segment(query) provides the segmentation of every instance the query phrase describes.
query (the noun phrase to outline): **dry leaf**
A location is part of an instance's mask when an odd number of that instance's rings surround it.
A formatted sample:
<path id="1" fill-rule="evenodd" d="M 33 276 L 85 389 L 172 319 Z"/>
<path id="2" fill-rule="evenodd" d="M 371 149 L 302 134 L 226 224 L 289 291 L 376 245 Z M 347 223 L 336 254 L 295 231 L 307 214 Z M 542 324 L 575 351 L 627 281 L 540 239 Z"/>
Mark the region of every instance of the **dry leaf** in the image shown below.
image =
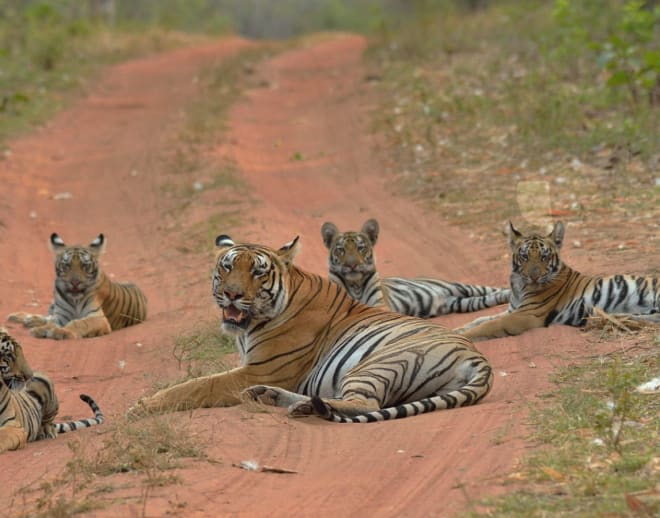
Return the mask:
<path id="1" fill-rule="evenodd" d="M 561 473 L 554 469 L 550 467 L 544 466 L 545 467 L 541 467 L 541 470 L 552 479 L 559 482 L 563 481 L 565 477 L 564 474 Z"/>

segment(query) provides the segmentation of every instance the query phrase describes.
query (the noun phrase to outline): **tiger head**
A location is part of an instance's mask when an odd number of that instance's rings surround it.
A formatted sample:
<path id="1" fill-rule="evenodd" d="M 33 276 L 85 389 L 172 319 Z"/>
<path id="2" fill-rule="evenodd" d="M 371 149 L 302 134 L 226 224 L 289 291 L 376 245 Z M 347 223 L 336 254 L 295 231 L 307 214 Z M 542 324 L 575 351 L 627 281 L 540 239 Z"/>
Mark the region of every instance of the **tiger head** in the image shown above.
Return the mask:
<path id="1" fill-rule="evenodd" d="M 377 241 L 379 230 L 379 225 L 375 219 L 369 219 L 364 224 L 359 232 L 349 231 L 341 233 L 331 221 L 324 223 L 321 230 L 324 243 L 329 251 L 329 267 L 330 277 L 335 276 L 341 279 L 344 283 L 357 286 L 361 285 L 367 276 L 374 273 L 376 269 L 374 247 Z"/>
<path id="2" fill-rule="evenodd" d="M 80 296 L 95 286 L 100 272 L 99 258 L 104 249 L 105 240 L 103 234 L 99 234 L 88 246 L 67 246 L 57 233 L 53 233 L 50 238 L 50 245 L 55 257 L 56 288 L 71 297 Z"/>
<path id="3" fill-rule="evenodd" d="M 544 285 L 552 281 L 559 272 L 562 266 L 559 254 L 564 235 L 564 225 L 560 222 L 556 223 L 551 233 L 547 235 L 533 234 L 526 236 L 519 232 L 509 221 L 508 230 L 509 243 L 512 253 L 512 273 L 519 275 L 524 284 Z"/>
<path id="4" fill-rule="evenodd" d="M 20 385 L 29 380 L 33 377 L 33 372 L 28 364 L 23 352 L 22 348 L 18 342 L 8 334 L 4 332 L 0 332 L 0 375 L 4 383 L 11 388 Z"/>
<path id="5" fill-rule="evenodd" d="M 221 235 L 216 238 L 216 245 L 219 249 L 216 258 L 216 262 L 212 275 L 212 289 L 213 295 L 223 314 L 222 329 L 229 333 L 240 334 L 250 330 L 256 325 L 273 319 L 283 312 L 288 303 L 289 275 L 293 260 L 300 248 L 297 237 L 278 250 L 271 249 L 260 245 L 236 244 L 228 235 Z"/>

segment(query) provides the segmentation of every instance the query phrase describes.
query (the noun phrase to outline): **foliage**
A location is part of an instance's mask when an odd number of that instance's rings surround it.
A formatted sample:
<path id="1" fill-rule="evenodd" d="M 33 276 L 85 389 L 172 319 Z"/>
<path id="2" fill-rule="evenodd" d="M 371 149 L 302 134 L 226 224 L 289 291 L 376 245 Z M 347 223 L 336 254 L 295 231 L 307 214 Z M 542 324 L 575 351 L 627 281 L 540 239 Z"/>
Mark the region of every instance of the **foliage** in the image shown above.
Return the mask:
<path id="1" fill-rule="evenodd" d="M 643 49 L 652 50 L 660 39 L 648 37 L 648 23 L 639 21 L 636 14 L 646 21 L 650 11 L 630 2 L 590 0 L 582 2 L 513 1 L 493 3 L 478 11 L 467 11 L 447 3 L 416 2 L 417 14 L 396 24 L 386 24 L 368 51 L 371 73 L 382 100 L 374 115 L 375 129 L 386 132 L 391 168 L 401 177 L 401 188 L 443 213 L 452 222 L 463 225 L 481 222 L 475 232 L 499 235 L 504 220 L 526 216 L 519 204 L 519 191 L 532 184 L 544 182 L 550 194 L 536 208 L 547 220 L 553 215 L 580 222 L 608 205 L 622 225 L 616 239 L 630 240 L 626 221 L 635 218 L 636 238 L 657 254 L 657 222 L 660 204 L 660 185 L 656 179 L 660 150 L 660 121 L 650 95 L 638 95 L 636 102 L 627 89 L 612 83 L 614 72 L 604 68 L 598 43 L 619 38 L 626 42 L 647 41 Z M 584 244 L 597 237 L 592 230 L 590 235 L 572 234 Z M 484 213 L 493 225 L 484 228 Z"/>
<path id="2" fill-rule="evenodd" d="M 623 2 L 610 2 L 610 9 L 602 10 L 602 2 L 589 1 L 585 2 L 571 2 L 567 0 L 556 0 L 553 15 L 557 28 L 559 43 L 554 50 L 555 56 L 560 53 L 564 57 L 586 55 L 597 63 L 608 75 L 606 85 L 613 88 L 625 87 L 629 91 L 631 101 L 636 104 L 640 104 L 643 93 L 650 105 L 659 103 L 660 73 L 660 7 L 646 7 L 646 2 L 639 0 L 630 0 Z M 591 56 L 590 52 L 595 52 L 597 56 Z"/>
<path id="3" fill-rule="evenodd" d="M 103 65 L 138 55 L 199 41 L 199 37 L 190 37 L 165 32 L 155 28 L 138 32 L 119 31 L 103 20 L 93 17 L 85 3 L 74 0 L 49 1 L 45 0 L 0 0 L 0 142 L 42 121 L 67 102 L 70 94 L 77 92 L 88 77 Z"/>
<path id="4" fill-rule="evenodd" d="M 654 488 L 660 480 L 660 459 L 656 455 L 660 429 L 658 396 L 636 393 L 635 387 L 656 375 L 660 366 L 657 348 L 659 336 L 642 336 L 641 354 L 599 358 L 585 364 L 565 367 L 554 375 L 556 390 L 543 396 L 547 403 L 532 411 L 532 420 L 536 428 L 535 439 L 546 446 L 537 449 L 512 478 L 519 487 L 507 495 L 488 501 L 488 516 L 602 516 L 606 514 L 614 516 L 655 516 L 660 510 L 660 504 L 654 496 Z"/>

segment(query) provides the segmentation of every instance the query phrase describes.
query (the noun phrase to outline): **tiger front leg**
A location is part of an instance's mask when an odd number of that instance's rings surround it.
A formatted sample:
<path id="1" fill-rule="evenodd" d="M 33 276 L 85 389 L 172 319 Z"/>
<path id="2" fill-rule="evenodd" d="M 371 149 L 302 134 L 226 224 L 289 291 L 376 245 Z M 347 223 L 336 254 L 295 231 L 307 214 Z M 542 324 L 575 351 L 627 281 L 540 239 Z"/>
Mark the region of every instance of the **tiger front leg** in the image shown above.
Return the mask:
<path id="1" fill-rule="evenodd" d="M 111 333 L 111 328 L 109 323 L 105 316 L 92 316 L 74 320 L 61 327 L 51 322 L 41 326 L 31 329 L 31 334 L 36 337 L 41 338 L 51 338 L 56 340 L 85 338 L 105 335 Z"/>
<path id="2" fill-rule="evenodd" d="M 497 338 L 520 335 L 527 330 L 535 328 L 544 327 L 545 323 L 543 316 L 538 316 L 525 312 L 514 311 L 514 312 L 496 316 L 474 327 L 467 327 L 458 332 L 473 341 L 478 341 Z"/>
<path id="3" fill-rule="evenodd" d="M 0 428 L 0 453 L 6 451 L 19 449 L 25 446 L 27 442 L 27 433 L 25 429 L 18 426 L 7 425 Z"/>
<path id="4" fill-rule="evenodd" d="M 486 322 L 497 319 L 509 314 L 511 312 L 507 309 L 506 311 L 493 315 L 480 317 L 473 320 L 469 322 L 463 326 L 459 328 L 455 328 L 454 331 L 464 335 L 467 330 L 472 329 Z"/>
<path id="5" fill-rule="evenodd" d="M 68 323 L 62 328 L 70 332 L 75 338 L 83 338 L 100 336 L 110 334 L 112 330 L 109 322 L 103 314 L 96 315 L 74 320 Z"/>
<path id="6" fill-rule="evenodd" d="M 46 325 L 53 322 L 53 316 L 47 316 L 22 312 L 16 312 L 10 314 L 7 319 L 8 321 L 23 324 L 25 327 L 32 328 Z"/>
<path id="7" fill-rule="evenodd" d="M 76 335 L 70 330 L 65 327 L 60 327 L 53 323 L 49 322 L 47 324 L 32 328 L 30 331 L 31 335 L 37 338 L 49 338 L 59 340 L 81 338 Z"/>
<path id="8" fill-rule="evenodd" d="M 232 406 L 241 403 L 241 392 L 247 388 L 263 380 L 253 375 L 243 366 L 230 371 L 194 379 L 161 390 L 152 396 L 140 399 L 134 406 L 129 409 L 127 415 L 130 420 L 151 414 L 158 414 L 181 410 L 189 410 L 198 408 Z"/>

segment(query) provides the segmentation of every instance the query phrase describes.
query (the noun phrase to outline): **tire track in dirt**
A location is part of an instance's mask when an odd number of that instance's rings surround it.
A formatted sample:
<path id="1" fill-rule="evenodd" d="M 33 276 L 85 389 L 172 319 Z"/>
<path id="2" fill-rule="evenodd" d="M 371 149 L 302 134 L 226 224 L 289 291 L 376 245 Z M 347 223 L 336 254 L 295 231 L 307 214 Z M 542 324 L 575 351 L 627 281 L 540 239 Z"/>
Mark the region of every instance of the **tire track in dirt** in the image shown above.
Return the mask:
<path id="1" fill-rule="evenodd" d="M 166 204 L 161 201 L 162 167 L 158 157 L 170 148 L 178 126 L 177 111 L 194 90 L 190 79 L 210 55 L 192 50 L 134 62 L 113 68 L 88 99 L 59 116 L 45 131 L 16 143 L 10 169 L 9 194 L 1 198 L 8 207 L 0 216 L 7 225 L 1 240 L 14 246 L 0 250 L 10 281 L 2 281 L 1 315 L 20 308 L 15 301 L 28 302 L 27 289 L 33 289 L 42 310 L 50 299 L 52 282 L 51 259 L 44 241 L 55 225 L 69 239 L 89 239 L 104 225 L 112 227 L 105 265 L 118 277 L 142 284 L 150 299 L 151 313 L 145 324 L 96 339 L 63 344 L 32 340 L 23 330 L 17 330 L 36 366 L 53 373 L 66 413 L 81 413 L 74 394 L 83 388 L 96 396 L 111 415 L 121 413 L 160 376 L 177 377 L 177 366 L 171 355 L 173 333 L 191 328 L 202 319 L 217 319 L 206 284 L 209 254 L 183 256 L 172 247 L 176 236 L 158 225 Z M 126 486 L 113 492 L 111 498 L 126 498 L 97 515 L 141 513 L 156 517 L 184 502 L 186 515 L 311 516 L 367 514 L 381 516 L 447 516 L 467 509 L 473 499 L 502 491 L 501 478 L 511 471 L 526 447 L 524 417 L 538 394 L 549 388 L 547 373 L 567 357 L 584 354 L 584 341 L 574 329 L 558 327 L 480 344 L 497 372 L 494 391 L 480 405 L 374 425 L 336 425 L 316 419 L 289 420 L 280 408 L 265 413 L 239 407 L 176 414 L 175 419 L 188 422 L 214 462 L 189 461 L 177 473 L 182 483 L 150 490 L 146 504 L 139 481 L 131 474 L 112 476 L 112 483 Z M 326 272 L 326 252 L 320 238 L 321 223 L 332 219 L 341 229 L 358 228 L 367 217 L 377 217 L 383 231 L 376 249 L 382 274 L 425 275 L 477 283 L 504 284 L 508 275 L 502 244 L 480 245 L 407 199 L 393 195 L 369 131 L 369 110 L 374 104 L 360 61 L 366 41 L 353 35 L 322 38 L 277 56 L 256 67 L 269 86 L 252 90 L 230 112 L 229 136 L 215 154 L 233 159 L 250 189 L 251 209 L 242 215 L 243 225 L 216 229 L 237 239 L 279 246 L 299 234 L 304 247 L 298 264 L 313 271 Z M 33 444 L 24 451 L 6 454 L 5 460 L 19 465 L 11 479 L 29 482 L 42 475 L 44 455 L 55 462 L 46 472 L 51 477 L 68 457 L 65 440 Z M 231 466 L 245 459 L 298 471 L 294 476 L 252 473 Z M 75 194 L 66 211 L 38 193 L 43 189 L 50 193 L 69 189 Z M 218 189 L 217 200 L 208 192 L 193 210 L 209 213 L 230 194 Z M 245 45 L 236 41 L 208 48 L 214 57 Z M 438 320 L 452 327 L 472 317 L 453 315 Z M 175 88 L 176 95 L 155 94 L 157 84 Z M 53 160 L 53 154 L 65 149 L 70 159 Z M 33 206 L 40 216 L 32 222 L 26 215 Z M 124 372 L 113 368 L 121 358 L 127 361 Z M 10 220 L 6 214 L 17 209 L 23 215 Z M 91 168 L 105 171 L 104 175 L 89 175 Z M 139 170 L 137 177 L 128 178 L 131 169 Z M 105 176 L 119 170 L 120 179 Z"/>
<path id="2" fill-rule="evenodd" d="M 230 112 L 231 137 L 218 154 L 232 158 L 249 184 L 254 202 L 245 226 L 236 229 L 218 228 L 218 233 L 230 233 L 235 239 L 279 246 L 299 234 L 304 248 L 297 262 L 312 271 L 326 271 L 326 252 L 320 240 L 320 225 L 329 218 L 344 229 L 359 227 L 365 219 L 374 215 L 381 222 L 382 237 L 377 247 L 381 270 L 386 274 L 425 275 L 502 285 L 509 273 L 500 257 L 495 268 L 491 260 L 497 247 L 477 246 L 463 234 L 404 198 L 392 196 L 382 165 L 373 153 L 375 141 L 369 134 L 369 109 L 373 98 L 364 83 L 360 58 L 366 42 L 357 36 L 341 36 L 281 54 L 259 67 L 257 71 L 270 87 L 255 89 Z M 558 360 L 557 352 L 568 353 L 566 345 L 576 339 L 574 329 L 535 330 L 524 337 L 490 342 L 481 346 L 491 359 L 498 374 L 493 392 L 478 406 L 365 427 L 339 427 L 315 420 L 287 421 L 251 414 L 247 422 L 232 423 L 231 433 L 247 437 L 243 443 L 209 445 L 209 455 L 231 462 L 254 458 L 263 463 L 298 470 L 299 476 L 266 476 L 224 467 L 209 471 L 209 480 L 194 483 L 211 495 L 214 486 L 226 489 L 212 501 L 219 513 L 263 516 L 372 514 L 386 516 L 450 515 L 469 506 L 469 501 L 502 490 L 500 482 L 525 450 L 523 419 L 538 393 L 548 388 L 547 372 Z M 440 320 L 451 327 L 471 317 L 453 315 Z M 244 415 L 241 408 L 222 410 L 224 416 Z"/>
<path id="3" fill-rule="evenodd" d="M 90 410 L 77 399 L 83 391 L 94 396 L 110 421 L 123 412 L 154 380 L 164 375 L 177 376 L 177 367 L 172 357 L 172 335 L 186 325 L 191 307 L 208 311 L 208 285 L 200 286 L 196 292 L 183 289 L 199 272 L 209 271 L 203 257 L 195 262 L 174 252 L 163 227 L 162 215 L 171 203 L 163 198 L 161 188 L 167 177 L 168 163 L 183 125 L 183 110 L 197 90 L 196 76 L 203 67 L 228 57 L 249 44 L 239 38 L 132 61 L 111 68 L 91 87 L 89 93 L 35 133 L 10 143 L 11 156 L 0 164 L 3 188 L 0 192 L 0 258 L 4 271 L 0 283 L 0 322 L 12 311 L 46 312 L 53 297 L 53 259 L 47 243 L 51 233 L 56 231 L 69 243 L 88 243 L 101 231 L 107 238 L 106 252 L 101 265 L 114 279 L 138 282 L 149 298 L 148 322 L 99 338 L 62 342 L 34 339 L 20 326 L 2 323 L 21 341 L 33 368 L 46 372 L 54 382 L 60 402 L 60 415 L 88 416 Z M 70 455 L 66 436 L 54 441 L 38 442 L 21 451 L 3 453 L 3 460 L 14 467 L 3 471 L 0 493 L 8 501 L 24 499 L 15 490 L 57 474 Z M 67 192 L 70 199 L 55 200 L 54 195 Z M 104 434 L 103 426 L 90 434 Z"/>

